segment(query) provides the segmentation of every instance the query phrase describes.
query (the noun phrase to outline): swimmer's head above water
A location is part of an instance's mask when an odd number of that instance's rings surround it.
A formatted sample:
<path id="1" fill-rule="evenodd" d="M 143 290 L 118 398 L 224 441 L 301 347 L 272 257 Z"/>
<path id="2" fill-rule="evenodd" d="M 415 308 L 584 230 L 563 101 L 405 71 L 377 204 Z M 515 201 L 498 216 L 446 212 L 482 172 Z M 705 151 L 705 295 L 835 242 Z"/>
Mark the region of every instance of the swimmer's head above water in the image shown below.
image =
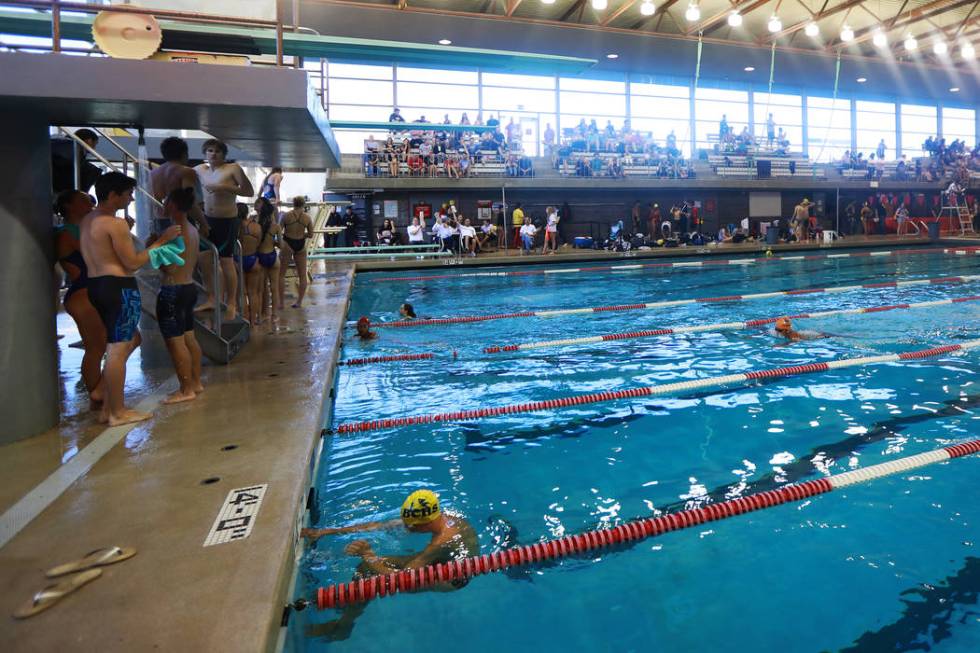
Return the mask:
<path id="1" fill-rule="evenodd" d="M 421 531 L 428 530 L 431 524 L 437 521 L 442 515 L 438 495 L 432 491 L 423 489 L 415 491 L 408 496 L 403 503 L 401 513 L 402 520 L 406 528 L 411 531 Z"/>
<path id="2" fill-rule="evenodd" d="M 356 326 L 357 336 L 365 340 L 377 337 L 377 334 L 371 331 L 370 328 L 371 322 L 366 316 L 363 316 L 357 321 Z"/>
<path id="3" fill-rule="evenodd" d="M 789 318 L 785 317 L 781 317 L 775 321 L 775 330 L 779 333 L 787 333 L 792 332 L 792 324 Z"/>
<path id="4" fill-rule="evenodd" d="M 416 319 L 416 314 L 413 306 L 409 303 L 403 303 L 399 310 L 400 315 L 405 319 Z"/>

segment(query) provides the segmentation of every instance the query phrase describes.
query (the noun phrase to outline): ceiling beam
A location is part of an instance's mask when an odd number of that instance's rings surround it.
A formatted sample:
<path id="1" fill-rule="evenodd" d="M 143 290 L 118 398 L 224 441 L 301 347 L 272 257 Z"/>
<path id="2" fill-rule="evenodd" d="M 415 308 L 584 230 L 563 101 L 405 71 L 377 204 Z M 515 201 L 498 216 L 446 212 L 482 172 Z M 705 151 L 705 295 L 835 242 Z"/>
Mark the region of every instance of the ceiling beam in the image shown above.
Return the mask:
<path id="1" fill-rule="evenodd" d="M 569 8 L 558 20 L 561 22 L 567 21 L 574 13 L 582 8 L 586 0 L 576 0 Z"/>
<path id="2" fill-rule="evenodd" d="M 734 11 L 738 10 L 745 5 L 750 4 L 753 0 L 740 0 L 730 6 L 703 20 L 686 30 L 687 35 L 698 34 L 696 33 L 705 31 L 709 27 L 724 19 Z"/>
<path id="3" fill-rule="evenodd" d="M 745 6 L 739 5 L 739 12 L 744 16 L 751 12 L 768 4 L 772 1 L 770 0 L 756 0 Z M 703 33 L 707 34 L 715 31 L 723 25 L 716 22 L 714 25 L 707 28 L 708 29 L 702 28 Z M 731 11 L 729 10 L 724 14 L 726 15 Z"/>
<path id="4" fill-rule="evenodd" d="M 669 8 L 678 2 L 678 0 L 668 0 L 657 8 L 657 12 L 653 15 L 648 17 L 643 17 L 628 28 L 634 30 L 639 30 L 647 25 L 652 20 L 657 19 L 659 25 Z"/>
<path id="5" fill-rule="evenodd" d="M 508 17 L 512 17 L 514 13 L 521 4 L 523 0 L 507 0 L 506 15 Z"/>
<path id="6" fill-rule="evenodd" d="M 806 27 L 809 23 L 819 21 L 856 6 L 862 5 L 864 0 L 848 0 L 829 9 L 822 10 L 811 18 L 797 23 L 778 32 L 770 36 L 767 40 L 770 43 L 780 38 L 794 33 Z"/>
<path id="7" fill-rule="evenodd" d="M 608 25 L 616 19 L 634 6 L 635 6 L 638 0 L 626 0 L 619 8 L 605 17 L 599 24 L 604 27 Z"/>
<path id="8" fill-rule="evenodd" d="M 905 28 L 933 17 L 972 3 L 975 0 L 957 0 L 953 2 L 946 0 L 934 0 L 934 1 L 911 10 L 903 17 L 898 18 L 889 24 L 884 30 L 888 31 Z M 874 33 L 881 26 L 873 25 L 855 31 L 855 38 L 847 45 L 856 45 L 871 39 Z M 839 38 L 833 41 L 831 45 L 841 43 Z"/>

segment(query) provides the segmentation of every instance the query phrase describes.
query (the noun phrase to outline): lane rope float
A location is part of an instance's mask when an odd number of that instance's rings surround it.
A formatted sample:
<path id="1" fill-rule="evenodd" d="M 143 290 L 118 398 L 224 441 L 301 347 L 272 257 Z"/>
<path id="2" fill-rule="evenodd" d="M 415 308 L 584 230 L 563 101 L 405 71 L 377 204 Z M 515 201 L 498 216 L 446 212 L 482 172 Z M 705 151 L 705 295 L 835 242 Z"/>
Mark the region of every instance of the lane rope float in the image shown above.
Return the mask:
<path id="1" fill-rule="evenodd" d="M 628 542 L 640 541 L 666 533 L 802 500 L 860 483 L 910 471 L 932 464 L 980 453 L 980 440 L 972 440 L 958 444 L 850 471 L 683 511 L 623 523 L 613 528 L 599 529 L 471 557 L 318 588 L 315 596 L 318 609 L 338 608 L 404 592 L 412 592 L 439 584 L 475 577 L 513 567 L 521 567 L 604 549 Z"/>
<path id="2" fill-rule="evenodd" d="M 402 426 L 475 420 L 483 418 L 550 410 L 625 399 L 663 395 L 745 382 L 751 380 L 795 376 L 851 367 L 935 357 L 943 354 L 980 347 L 980 338 L 964 342 L 897 354 L 887 354 L 757 370 L 747 372 L 665 384 L 644 386 L 622 390 L 584 394 L 519 404 L 444 413 L 399 417 L 340 424 L 335 431 L 338 435 L 372 431 Z"/>
<path id="3" fill-rule="evenodd" d="M 775 291 L 774 292 L 685 299 L 594 307 L 546 310 L 427 319 L 406 320 L 372 323 L 376 328 L 398 328 L 478 322 L 504 319 L 527 318 L 534 317 L 543 318 L 603 312 L 616 312 L 652 309 L 702 303 L 714 303 L 827 293 L 839 293 L 859 290 L 891 288 L 936 284 L 958 284 L 980 280 L 980 275 L 964 275 L 936 278 L 907 280 L 829 287 Z"/>
<path id="4" fill-rule="evenodd" d="M 688 261 L 616 265 L 607 265 L 570 268 L 555 268 L 515 271 L 495 271 L 429 275 L 405 277 L 380 277 L 368 280 L 373 283 L 407 281 L 421 281 L 452 278 L 491 277 L 514 277 L 556 275 L 598 272 L 627 272 L 642 269 L 687 268 L 723 265 L 748 265 L 786 261 L 796 261 L 847 258 L 859 258 L 936 253 L 953 254 L 965 253 L 972 248 L 959 249 L 917 248 L 912 249 L 888 250 L 808 255 L 795 255 L 749 258 L 721 259 L 710 259 L 699 261 Z"/>
<path id="5" fill-rule="evenodd" d="M 738 322 L 731 322 L 657 329 L 640 331 L 533 342 L 500 346 L 490 346 L 483 348 L 483 352 L 489 354 L 530 350 L 541 348 L 570 346 L 584 344 L 659 336 L 722 330 L 748 329 L 775 323 L 780 317 L 770 317 Z M 905 309 L 912 310 L 980 300 L 980 295 L 914 303 L 908 303 L 797 314 L 785 316 L 791 319 L 799 319 L 822 318 L 831 316 L 853 314 L 866 314 Z"/>
<path id="6" fill-rule="evenodd" d="M 419 353 L 417 354 L 410 354 L 390 355 L 371 357 L 359 358 L 355 358 L 339 362 L 338 365 L 355 366 L 385 362 L 402 361 L 412 361 L 433 359 L 434 354 L 430 353 Z"/>

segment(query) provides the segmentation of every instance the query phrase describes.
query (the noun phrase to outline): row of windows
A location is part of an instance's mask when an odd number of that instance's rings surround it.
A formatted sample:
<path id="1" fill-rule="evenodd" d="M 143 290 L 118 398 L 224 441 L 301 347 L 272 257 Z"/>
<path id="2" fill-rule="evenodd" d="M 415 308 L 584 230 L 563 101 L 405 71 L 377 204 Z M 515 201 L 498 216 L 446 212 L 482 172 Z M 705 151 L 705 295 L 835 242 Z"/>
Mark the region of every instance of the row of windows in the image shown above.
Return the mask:
<path id="1" fill-rule="evenodd" d="M 943 136 L 949 141 L 959 138 L 972 145 L 976 138 L 975 110 L 943 107 L 941 116 L 937 107 L 859 100 L 854 102 L 853 122 L 850 98 L 806 97 L 806 129 L 809 141 L 804 144 L 804 98 L 797 95 L 697 87 L 694 103 L 694 135 L 691 131 L 691 88 L 687 85 L 494 73 L 351 64 L 329 64 L 327 90 L 330 118 L 342 120 L 385 120 L 396 102 L 409 122 L 424 115 L 429 122 L 459 121 L 464 111 L 472 122 L 480 114 L 499 114 L 504 125 L 512 119 L 519 124 L 526 152 L 540 155 L 543 133 L 548 126 L 561 131 L 594 118 L 601 130 L 609 121 L 618 129 L 628 116 L 634 129 L 650 132 L 661 145 L 672 131 L 682 151 L 711 147 L 723 117 L 737 135 L 745 128 L 765 138 L 770 114 L 778 130 L 782 129 L 793 150 L 806 149 L 812 159 L 825 162 L 839 157 L 855 145 L 858 151 L 872 154 L 883 140 L 888 159 L 897 156 L 899 123 L 901 127 L 901 154 L 921 157 L 923 140 L 938 133 L 941 118 Z M 342 151 L 359 152 L 365 134 L 337 131 Z M 320 65 L 307 64 L 311 73 L 319 74 Z"/>

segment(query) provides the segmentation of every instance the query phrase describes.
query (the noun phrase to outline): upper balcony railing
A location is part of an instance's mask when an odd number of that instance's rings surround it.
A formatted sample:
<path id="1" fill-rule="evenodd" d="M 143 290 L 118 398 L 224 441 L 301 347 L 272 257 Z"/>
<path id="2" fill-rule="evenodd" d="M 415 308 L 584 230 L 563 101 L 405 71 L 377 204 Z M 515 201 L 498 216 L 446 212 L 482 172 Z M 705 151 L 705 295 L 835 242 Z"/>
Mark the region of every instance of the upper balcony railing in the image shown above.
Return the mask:
<path id="1" fill-rule="evenodd" d="M 276 32 L 276 66 L 283 67 L 283 30 L 295 30 L 299 28 L 289 25 L 285 25 L 281 19 L 268 20 L 158 9 L 153 9 L 123 5 L 99 5 L 77 2 L 66 2 L 62 0 L 1 0 L 0 6 L 31 8 L 50 13 L 51 21 L 52 52 L 62 52 L 61 41 L 61 15 L 63 11 L 97 14 L 103 11 L 144 15 L 190 23 L 233 25 L 231 26 L 273 28 Z"/>

